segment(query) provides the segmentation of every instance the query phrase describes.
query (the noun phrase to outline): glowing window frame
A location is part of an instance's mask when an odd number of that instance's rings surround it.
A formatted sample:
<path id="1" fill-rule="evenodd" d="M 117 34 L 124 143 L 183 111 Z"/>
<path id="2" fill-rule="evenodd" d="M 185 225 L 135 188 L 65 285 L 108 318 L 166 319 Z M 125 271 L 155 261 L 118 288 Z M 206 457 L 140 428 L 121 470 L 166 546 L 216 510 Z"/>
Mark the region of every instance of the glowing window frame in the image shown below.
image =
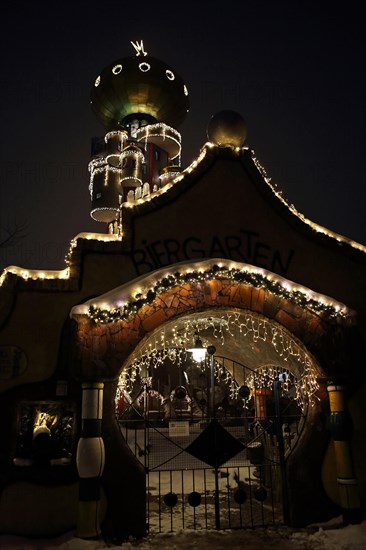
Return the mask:
<path id="1" fill-rule="evenodd" d="M 115 65 L 112 69 L 112 73 L 115 75 L 119 75 L 123 68 L 124 67 L 120 64 Z"/>
<path id="2" fill-rule="evenodd" d="M 139 68 L 142 72 L 146 72 L 150 70 L 151 68 L 150 64 L 146 62 L 142 62 L 139 64 Z M 147 68 L 142 68 L 143 66 Z"/>

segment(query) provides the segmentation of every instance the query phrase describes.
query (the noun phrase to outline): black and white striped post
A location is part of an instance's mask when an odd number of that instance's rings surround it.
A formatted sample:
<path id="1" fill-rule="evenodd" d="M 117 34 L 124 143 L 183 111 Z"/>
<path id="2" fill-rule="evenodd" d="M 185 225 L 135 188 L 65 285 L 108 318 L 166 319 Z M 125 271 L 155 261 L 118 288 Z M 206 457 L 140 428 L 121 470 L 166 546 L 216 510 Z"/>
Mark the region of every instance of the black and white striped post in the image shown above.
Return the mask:
<path id="1" fill-rule="evenodd" d="M 361 511 L 356 478 L 354 474 L 350 445 L 351 419 L 347 409 L 346 398 L 346 389 L 344 385 L 337 384 L 332 381 L 327 386 L 330 408 L 330 429 L 333 440 L 335 455 L 337 475 L 337 480 L 344 524 L 361 522 Z"/>
<path id="2" fill-rule="evenodd" d="M 103 390 L 104 384 L 100 382 L 84 382 L 82 386 L 82 415 L 81 436 L 78 443 L 76 460 L 79 477 L 79 500 L 78 519 L 76 533 L 80 538 L 92 538 L 99 537 L 101 533 L 101 524 L 103 513 L 101 501 L 101 477 L 104 468 L 105 456 L 104 444 L 101 436 L 103 409 Z"/>

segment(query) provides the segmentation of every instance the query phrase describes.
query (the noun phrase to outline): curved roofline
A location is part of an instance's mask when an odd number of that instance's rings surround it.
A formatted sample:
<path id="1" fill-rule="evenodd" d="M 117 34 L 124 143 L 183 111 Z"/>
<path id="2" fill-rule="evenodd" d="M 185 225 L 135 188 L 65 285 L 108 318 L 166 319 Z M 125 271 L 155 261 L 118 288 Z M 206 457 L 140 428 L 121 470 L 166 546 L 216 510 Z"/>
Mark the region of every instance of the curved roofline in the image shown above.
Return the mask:
<path id="1" fill-rule="evenodd" d="M 272 181 L 256 157 L 254 150 L 248 147 L 234 147 L 228 146 L 222 147 L 209 142 L 206 142 L 201 149 L 200 153 L 196 159 L 175 178 L 164 187 L 146 197 L 139 199 L 134 203 L 123 203 L 122 207 L 126 209 L 126 214 L 130 208 L 131 210 L 138 215 L 147 213 L 152 208 L 158 205 L 159 198 L 164 196 L 170 190 L 175 189 L 174 198 L 183 187 L 186 188 L 188 183 L 195 181 L 200 174 L 206 169 L 213 164 L 216 158 L 237 158 L 251 174 L 264 189 L 271 192 L 269 196 L 273 199 L 276 199 L 277 204 L 282 207 L 281 211 L 291 217 L 299 228 L 301 225 L 308 233 L 309 229 L 313 230 L 316 234 L 310 236 L 325 236 L 333 241 L 337 243 L 345 244 L 356 250 L 366 254 L 366 246 L 351 239 L 324 227 L 309 219 L 284 197 L 282 193 Z M 302 223 L 299 227 L 298 221 Z"/>
<path id="2" fill-rule="evenodd" d="M 221 147 L 207 141 L 201 149 L 199 154 L 177 177 L 162 188 L 146 197 L 139 199 L 134 203 L 123 203 L 122 207 L 124 211 L 123 219 L 127 222 L 122 236 L 102 233 L 82 232 L 73 237 L 70 242 L 70 247 L 65 259 L 66 267 L 60 270 L 28 269 L 23 267 L 13 266 L 6 267 L 0 276 L 0 288 L 9 273 L 26 280 L 70 279 L 77 276 L 79 258 L 74 261 L 74 256 L 82 241 L 110 243 L 118 243 L 124 252 L 128 252 L 131 238 L 129 223 L 134 217 L 142 215 L 154 209 L 171 202 L 186 189 L 195 183 L 204 172 L 212 166 L 218 158 L 239 160 L 245 169 L 257 182 L 259 190 L 267 196 L 272 203 L 289 222 L 305 233 L 311 238 L 321 241 L 326 245 L 336 246 L 338 251 L 356 253 L 362 261 L 366 260 L 366 246 L 346 237 L 336 233 L 308 219 L 283 197 L 282 192 L 274 185 L 257 159 L 254 150 L 247 147 Z"/>

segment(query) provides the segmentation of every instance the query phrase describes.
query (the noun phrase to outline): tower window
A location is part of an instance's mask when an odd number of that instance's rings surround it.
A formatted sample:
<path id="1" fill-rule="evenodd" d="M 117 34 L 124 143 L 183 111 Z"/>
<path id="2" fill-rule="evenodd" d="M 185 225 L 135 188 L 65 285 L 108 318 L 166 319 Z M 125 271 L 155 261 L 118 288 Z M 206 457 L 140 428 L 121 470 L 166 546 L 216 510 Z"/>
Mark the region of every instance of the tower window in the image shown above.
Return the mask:
<path id="1" fill-rule="evenodd" d="M 157 149 L 155 149 L 154 153 L 154 157 L 156 161 L 160 160 L 160 151 Z"/>

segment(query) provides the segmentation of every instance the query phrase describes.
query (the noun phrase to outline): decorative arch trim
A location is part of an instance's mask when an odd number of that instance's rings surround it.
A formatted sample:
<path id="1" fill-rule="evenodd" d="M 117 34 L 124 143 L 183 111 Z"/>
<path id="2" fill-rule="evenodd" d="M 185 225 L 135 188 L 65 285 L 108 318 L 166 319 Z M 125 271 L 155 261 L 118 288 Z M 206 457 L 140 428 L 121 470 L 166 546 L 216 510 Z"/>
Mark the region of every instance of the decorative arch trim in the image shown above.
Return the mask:
<path id="1" fill-rule="evenodd" d="M 324 347 L 324 341 L 333 339 L 334 330 L 354 322 L 354 312 L 341 303 L 302 287 L 270 272 L 250 265 L 219 259 L 188 262 L 176 264 L 141 277 L 108 293 L 73 308 L 70 315 L 78 323 L 77 341 L 81 356 L 80 366 L 84 374 L 114 378 L 118 375 L 121 365 L 144 337 L 175 317 L 212 309 L 231 308 L 253 311 L 277 322 L 291 332 L 311 351 Z"/>

